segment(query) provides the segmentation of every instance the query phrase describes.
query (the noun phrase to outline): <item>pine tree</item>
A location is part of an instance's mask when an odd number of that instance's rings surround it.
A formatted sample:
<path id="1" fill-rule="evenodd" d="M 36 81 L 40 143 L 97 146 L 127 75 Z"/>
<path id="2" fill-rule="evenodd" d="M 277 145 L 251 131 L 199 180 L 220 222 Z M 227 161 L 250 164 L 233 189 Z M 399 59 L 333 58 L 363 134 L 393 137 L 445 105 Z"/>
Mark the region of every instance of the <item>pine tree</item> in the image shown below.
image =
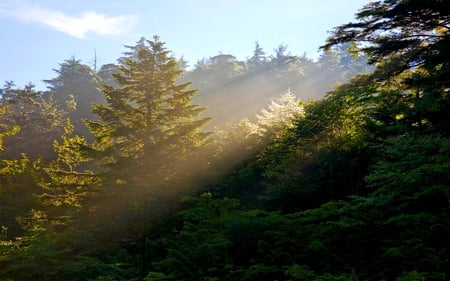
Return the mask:
<path id="1" fill-rule="evenodd" d="M 247 64 L 249 69 L 254 70 L 260 68 L 267 62 L 267 57 L 266 59 L 265 53 L 263 49 L 260 45 L 258 41 L 256 41 L 255 44 L 255 46 L 252 57 L 251 57 L 247 60 Z"/>
<path id="2" fill-rule="evenodd" d="M 63 130 L 63 123 L 64 117 L 67 113 L 63 110 L 51 99 L 45 98 L 41 92 L 34 90 L 34 85 L 30 83 L 23 88 L 12 88 L 6 84 L 3 94 L 0 98 L 0 106 L 5 113 L 0 114 L 0 131 L 2 126 L 9 128 L 15 128 L 15 134 L 4 140 L 3 146 L 4 150 L 2 156 L 4 158 L 21 158 L 22 152 L 32 159 L 41 156 L 45 159 L 51 159 L 55 156 L 52 147 L 52 141 L 58 137 Z"/>
<path id="3" fill-rule="evenodd" d="M 101 90 L 105 96 L 107 101 L 106 105 L 94 105 L 93 111 L 99 116 L 99 122 L 85 121 L 96 138 L 95 146 L 104 164 L 108 178 L 116 182 L 141 183 L 149 183 L 153 181 L 171 179 L 178 174 L 177 170 L 200 145 L 205 139 L 207 134 L 200 132 L 201 127 L 209 120 L 197 118 L 203 109 L 191 103 L 191 99 L 198 91 L 189 89 L 190 83 L 177 84 L 176 80 L 182 73 L 177 64 L 176 59 L 172 57 L 157 35 L 152 40 L 141 39 L 136 46 L 128 46 L 130 50 L 122 60 L 117 73 L 112 75 L 120 87 L 102 85 Z"/>
<path id="4" fill-rule="evenodd" d="M 279 97 L 272 100 L 270 104 L 268 104 L 266 108 L 262 109 L 260 113 L 256 114 L 257 118 L 258 132 L 261 135 L 266 135 L 266 137 L 276 137 L 277 133 L 280 134 L 284 131 L 282 130 L 293 126 L 293 119 L 298 116 L 303 114 L 303 107 L 293 92 L 289 89 Z"/>
<path id="5" fill-rule="evenodd" d="M 98 190 L 101 183 L 99 176 L 92 171 L 88 169 L 89 162 L 93 160 L 88 157 L 86 139 L 78 135 L 74 135 L 74 125 L 67 119 L 63 134 L 60 141 L 54 139 L 53 146 L 57 157 L 46 166 L 43 167 L 44 175 L 40 180 L 39 184 L 42 189 L 39 196 L 41 201 L 46 207 L 47 211 L 57 220 L 62 220 L 58 223 L 65 223 L 64 220 L 71 220 L 73 216 L 79 216 L 82 211 L 86 212 L 88 208 L 84 206 L 84 202 L 92 198 Z"/>
<path id="6" fill-rule="evenodd" d="M 100 78 L 94 70 L 87 65 L 81 63 L 81 61 L 71 58 L 61 63 L 59 69 L 54 69 L 57 77 L 44 81 L 47 85 L 48 90 L 44 95 L 50 96 L 54 99 L 59 107 L 63 108 L 67 108 L 68 114 L 75 128 L 75 133 L 84 136 L 89 137 L 87 128 L 83 123 L 82 119 L 95 119 L 96 116 L 92 113 L 92 103 L 104 103 L 104 98 L 98 89 L 100 82 Z"/>
<path id="7" fill-rule="evenodd" d="M 356 21 L 336 27 L 331 34 L 323 48 L 327 50 L 336 45 L 349 43 L 353 45 L 353 51 L 361 51 L 366 54 L 370 63 L 377 67 L 368 80 L 382 85 L 390 86 L 393 82 L 398 83 L 403 87 L 402 95 L 408 97 L 413 103 L 409 111 L 404 114 L 404 120 L 409 120 L 409 126 L 426 133 L 433 132 L 448 135 L 450 104 L 449 94 L 450 57 L 448 50 L 450 45 L 450 30 L 449 23 L 450 5 L 449 1 L 433 0 L 428 1 L 414 0 L 385 0 L 383 1 L 375 1 L 363 7 L 356 15 Z"/>

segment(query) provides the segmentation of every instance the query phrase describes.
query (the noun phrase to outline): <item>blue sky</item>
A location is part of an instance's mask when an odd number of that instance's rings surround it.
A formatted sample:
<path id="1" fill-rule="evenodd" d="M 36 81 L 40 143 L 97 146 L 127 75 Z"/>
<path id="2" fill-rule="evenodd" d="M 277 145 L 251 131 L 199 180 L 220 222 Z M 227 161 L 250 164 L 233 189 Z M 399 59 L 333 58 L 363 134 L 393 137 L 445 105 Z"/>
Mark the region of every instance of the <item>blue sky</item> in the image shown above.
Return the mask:
<path id="1" fill-rule="evenodd" d="M 96 52 L 98 65 L 113 63 L 127 50 L 123 45 L 133 45 L 142 37 L 150 39 L 157 34 L 177 58 L 183 56 L 192 66 L 200 59 L 210 57 L 221 53 L 234 55 L 241 61 L 252 55 L 256 40 L 269 56 L 280 43 L 288 45 L 288 49 L 292 54 L 299 55 L 306 53 L 308 57 L 315 58 L 319 55 L 318 47 L 323 44 L 327 36 L 327 31 L 338 25 L 352 21 L 356 12 L 371 0 L 163 0 L 131 0 L 127 1 L 105 0 L 0 0 L 0 86 L 6 81 L 13 80 L 17 86 L 22 87 L 29 82 L 35 83 L 37 90 L 45 90 L 45 84 L 40 80 L 53 78 L 58 75 L 52 69 L 58 69 L 61 62 L 74 57 L 91 66 Z"/>

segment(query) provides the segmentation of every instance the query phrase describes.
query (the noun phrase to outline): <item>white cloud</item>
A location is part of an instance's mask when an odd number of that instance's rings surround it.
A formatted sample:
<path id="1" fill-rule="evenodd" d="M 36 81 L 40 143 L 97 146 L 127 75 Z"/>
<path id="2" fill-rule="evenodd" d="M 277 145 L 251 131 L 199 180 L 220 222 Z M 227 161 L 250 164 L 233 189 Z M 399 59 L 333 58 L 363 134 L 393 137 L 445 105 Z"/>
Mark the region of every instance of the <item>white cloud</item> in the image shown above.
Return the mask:
<path id="1" fill-rule="evenodd" d="M 69 15 L 62 12 L 37 6 L 33 6 L 17 0 L 15 1 L 7 1 L 0 5 L 0 16 L 11 17 L 25 22 L 36 23 L 44 25 L 78 38 L 85 38 L 88 33 L 94 33 L 102 35 L 119 35 L 133 28 L 137 20 L 137 16 L 129 15 L 109 16 L 92 11 L 87 11 L 78 16 Z"/>

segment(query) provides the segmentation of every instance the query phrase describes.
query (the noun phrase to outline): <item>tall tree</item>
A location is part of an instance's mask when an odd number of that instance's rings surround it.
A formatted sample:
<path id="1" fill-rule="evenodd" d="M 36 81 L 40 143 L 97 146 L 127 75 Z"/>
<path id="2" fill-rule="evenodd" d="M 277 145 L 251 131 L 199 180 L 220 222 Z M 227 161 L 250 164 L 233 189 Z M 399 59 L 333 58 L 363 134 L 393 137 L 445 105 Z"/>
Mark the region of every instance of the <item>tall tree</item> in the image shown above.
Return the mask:
<path id="1" fill-rule="evenodd" d="M 260 113 L 256 115 L 258 128 L 260 134 L 271 138 L 276 136 L 276 134 L 281 132 L 285 129 L 293 126 L 293 119 L 297 117 L 303 113 L 303 107 L 300 103 L 298 99 L 292 91 L 289 89 L 279 97 L 272 100 L 270 104 L 267 105 L 268 108 L 262 109 Z"/>
<path id="2" fill-rule="evenodd" d="M 145 182 L 150 183 L 156 179 L 169 178 L 176 175 L 176 168 L 184 162 L 199 147 L 207 135 L 199 130 L 209 120 L 197 118 L 203 109 L 191 103 L 191 99 L 198 91 L 188 89 L 191 83 L 177 84 L 176 80 L 182 72 L 177 65 L 175 60 L 156 35 L 152 40 L 140 40 L 136 46 L 129 47 L 132 51 L 125 57 L 121 59 L 121 64 L 118 68 L 119 73 L 113 74 L 116 81 L 120 86 L 116 88 L 102 84 L 101 89 L 108 103 L 104 105 L 96 104 L 93 110 L 99 117 L 99 122 L 91 121 L 86 122 L 91 131 L 96 137 L 96 145 L 112 179 L 129 182 Z"/>
<path id="3" fill-rule="evenodd" d="M 73 58 L 66 60 L 60 64 L 60 68 L 53 70 L 59 75 L 54 79 L 44 80 L 49 91 L 45 94 L 52 96 L 59 106 L 69 109 L 69 116 L 75 127 L 75 133 L 87 136 L 88 131 L 82 120 L 85 118 L 90 119 L 96 118 L 96 115 L 92 113 L 92 103 L 104 103 L 104 96 L 99 92 L 100 79 L 93 69 L 88 66 L 83 64 L 78 60 Z"/>
<path id="4" fill-rule="evenodd" d="M 176 60 L 165 47 L 165 43 L 161 42 L 158 36 L 154 36 L 152 40 L 141 39 L 136 46 L 129 46 L 130 51 L 121 60 L 114 77 L 119 87 L 102 84 L 100 89 L 106 98 L 106 104 L 95 104 L 92 111 L 98 115 L 99 121 L 85 121 L 96 138 L 93 146 L 96 151 L 95 157 L 100 160 L 103 168 L 104 184 L 101 204 L 96 215 L 109 218 L 102 227 L 110 240 L 118 237 L 110 233 L 119 234 L 121 238 L 126 237 L 133 241 L 137 275 L 142 277 L 143 267 L 143 260 L 145 256 L 145 230 L 151 222 L 176 206 L 174 198 L 178 201 L 180 193 L 191 191 L 189 177 L 206 167 L 207 163 L 198 153 L 206 139 L 208 134 L 201 131 L 202 126 L 210 119 L 199 118 L 202 108 L 190 102 L 197 91 L 189 89 L 190 83 L 176 83 L 182 72 Z"/>
<path id="5" fill-rule="evenodd" d="M 412 124 L 420 129 L 426 127 L 448 134 L 450 105 L 449 95 L 450 83 L 447 78 L 450 74 L 450 54 L 448 50 L 450 46 L 450 5 L 449 1 L 433 0 L 428 1 L 414 0 L 385 0 L 370 3 L 358 12 L 356 16 L 357 21 L 336 27 L 329 38 L 323 48 L 328 49 L 336 45 L 344 43 L 351 43 L 367 54 L 370 62 L 376 65 L 377 69 L 371 77 L 372 81 L 384 83 L 397 79 L 404 84 L 404 94 L 410 96 L 414 101 L 414 106 L 406 115 L 412 120 Z"/>
<path id="6" fill-rule="evenodd" d="M 301 64 L 300 57 L 292 55 L 288 50 L 288 46 L 284 44 L 280 44 L 276 49 L 274 49 L 275 54 L 271 56 L 270 65 L 270 70 L 274 76 L 273 78 L 282 88 L 286 89 L 295 87 L 300 78 L 304 75 L 304 70 Z"/>
<path id="7" fill-rule="evenodd" d="M 260 68 L 267 62 L 267 57 L 266 59 L 265 53 L 263 49 L 260 45 L 258 41 L 256 41 L 255 46 L 252 57 L 251 57 L 247 60 L 247 64 L 249 69 L 254 71 Z"/>
<path id="8" fill-rule="evenodd" d="M 52 145 L 53 140 L 57 138 L 61 133 L 63 129 L 63 118 L 67 112 L 60 109 L 53 100 L 44 97 L 42 93 L 34 90 L 34 85 L 28 84 L 23 89 L 19 88 L 14 89 L 7 85 L 5 86 L 4 91 L 0 99 L 0 106 L 3 106 L 5 111 L 0 117 L 0 124 L 12 128 L 16 127 L 16 134 L 9 138 L 5 139 L 3 157 L 10 158 L 20 158 L 22 153 L 26 153 L 31 158 L 42 156 L 47 159 L 54 156 Z"/>
<path id="9" fill-rule="evenodd" d="M 233 78 L 233 77 L 237 76 L 243 72 L 243 67 L 242 63 L 237 61 L 235 56 L 228 54 L 221 54 L 221 53 L 217 55 L 209 58 L 210 69 L 214 74 L 216 79 L 220 80 Z"/>
<path id="10" fill-rule="evenodd" d="M 288 46 L 282 43 L 283 44 L 279 44 L 277 48 L 273 49 L 275 53 L 275 54 L 271 56 L 271 62 L 275 64 L 277 66 L 283 66 L 288 63 L 288 62 L 294 58 L 288 50 Z"/>
<path id="11" fill-rule="evenodd" d="M 101 182 L 99 176 L 89 169 L 87 164 L 91 161 L 85 148 L 88 146 L 84 136 L 73 135 L 74 127 L 68 119 L 64 128 L 64 133 L 61 137 L 60 141 L 54 139 L 53 146 L 57 157 L 47 165 L 42 168 L 43 172 L 43 176 L 38 180 L 42 190 L 39 195 L 41 201 L 46 207 L 48 213 L 60 223 L 65 223 L 65 220 L 72 220 L 74 216 L 79 217 L 82 211 L 87 211 L 87 206 L 82 210 L 82 205 L 96 193 Z"/>

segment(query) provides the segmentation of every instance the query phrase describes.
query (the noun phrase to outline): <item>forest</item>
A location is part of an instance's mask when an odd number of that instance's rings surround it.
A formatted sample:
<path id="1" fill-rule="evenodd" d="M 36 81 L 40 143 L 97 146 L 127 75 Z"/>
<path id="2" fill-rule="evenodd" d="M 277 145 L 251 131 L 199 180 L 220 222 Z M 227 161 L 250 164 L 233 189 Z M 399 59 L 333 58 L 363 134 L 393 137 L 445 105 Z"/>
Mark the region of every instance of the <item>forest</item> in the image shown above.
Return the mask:
<path id="1" fill-rule="evenodd" d="M 450 280 L 450 97 L 450 0 L 381 0 L 368 3 L 359 9 L 353 22 L 335 27 L 321 46 L 322 54 L 317 60 L 291 53 L 287 45 L 281 44 L 268 53 L 258 42 L 246 60 L 241 61 L 231 54 L 221 54 L 199 60 L 191 68 L 183 58 L 175 58 L 161 37 L 141 38 L 132 46 L 126 46 L 118 61 L 98 67 L 85 64 L 73 57 L 62 62 L 54 69 L 55 77 L 44 80 L 48 90 L 38 92 L 32 83 L 21 87 L 8 80 L 0 90 L 0 280 L 147 281 L 259 281 L 363 281 L 426 281 Z"/>

